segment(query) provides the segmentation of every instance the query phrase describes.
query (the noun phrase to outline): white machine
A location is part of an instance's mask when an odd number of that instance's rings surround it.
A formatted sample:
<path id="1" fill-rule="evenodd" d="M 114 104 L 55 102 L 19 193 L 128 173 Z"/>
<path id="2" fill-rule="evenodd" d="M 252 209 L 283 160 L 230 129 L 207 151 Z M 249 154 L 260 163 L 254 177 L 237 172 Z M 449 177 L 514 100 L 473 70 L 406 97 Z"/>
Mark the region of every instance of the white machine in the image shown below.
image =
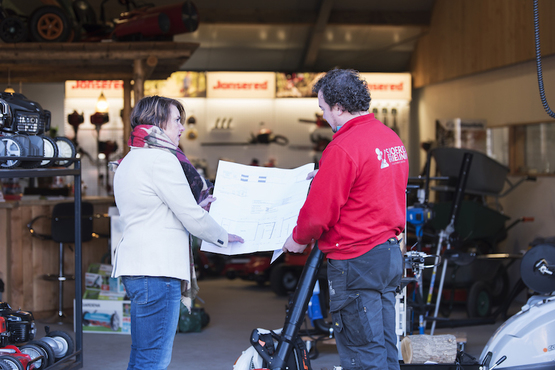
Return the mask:
<path id="1" fill-rule="evenodd" d="M 521 277 L 526 286 L 541 295 L 533 295 L 519 312 L 502 324 L 489 340 L 480 357 L 480 362 L 486 370 L 496 369 L 519 370 L 555 369 L 555 244 L 541 244 L 534 247 L 526 253 L 522 260 L 521 267 Z"/>

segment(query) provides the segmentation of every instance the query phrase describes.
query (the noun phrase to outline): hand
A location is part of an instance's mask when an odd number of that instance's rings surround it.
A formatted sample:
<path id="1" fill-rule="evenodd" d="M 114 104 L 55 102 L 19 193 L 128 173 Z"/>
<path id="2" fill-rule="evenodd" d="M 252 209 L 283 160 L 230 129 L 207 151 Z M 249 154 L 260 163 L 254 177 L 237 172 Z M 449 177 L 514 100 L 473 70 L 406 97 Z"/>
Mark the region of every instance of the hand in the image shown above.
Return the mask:
<path id="1" fill-rule="evenodd" d="M 307 175 L 306 179 L 309 180 L 313 179 L 318 171 L 318 169 L 316 170 L 314 170 L 307 174 Z"/>
<path id="2" fill-rule="evenodd" d="M 287 239 L 282 248 L 283 252 L 300 253 L 302 253 L 307 246 L 308 245 L 297 244 L 293 239 L 291 234 Z"/>
<path id="3" fill-rule="evenodd" d="M 211 195 L 208 195 L 204 200 L 199 203 L 199 206 L 205 210 L 208 211 L 210 210 L 210 206 L 212 202 L 216 201 L 217 198 Z"/>
<path id="4" fill-rule="evenodd" d="M 244 243 L 244 239 L 241 237 L 233 234 L 229 234 L 228 232 L 228 242 L 237 242 Z"/>

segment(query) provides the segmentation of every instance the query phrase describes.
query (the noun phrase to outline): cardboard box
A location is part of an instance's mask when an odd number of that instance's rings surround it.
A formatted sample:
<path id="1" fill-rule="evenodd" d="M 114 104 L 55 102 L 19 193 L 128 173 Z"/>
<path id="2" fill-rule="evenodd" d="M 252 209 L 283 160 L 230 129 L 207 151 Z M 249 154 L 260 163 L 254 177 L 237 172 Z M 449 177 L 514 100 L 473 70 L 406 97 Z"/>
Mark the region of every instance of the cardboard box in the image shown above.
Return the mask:
<path id="1" fill-rule="evenodd" d="M 122 282 L 120 277 L 116 278 L 110 278 L 109 281 L 109 290 L 112 292 L 118 293 L 122 294 L 121 293 L 125 294 L 125 287 Z"/>
<path id="2" fill-rule="evenodd" d="M 96 289 L 106 291 L 111 291 L 117 293 L 125 293 L 125 288 L 120 278 L 111 278 L 112 269 L 112 265 L 95 263 L 89 265 L 89 267 L 85 275 L 85 290 Z M 86 296 L 85 296 L 82 298 L 91 298 Z"/>
<path id="3" fill-rule="evenodd" d="M 82 304 L 83 309 L 82 316 L 84 333 L 102 333 L 125 334 L 130 334 L 131 330 L 131 319 L 130 315 L 131 301 L 115 300 L 83 299 Z"/>
<path id="4" fill-rule="evenodd" d="M 94 263 L 90 264 L 88 269 L 87 272 L 92 273 L 98 274 L 98 275 L 110 277 L 112 272 L 112 265 L 106 264 L 97 263 Z"/>
<path id="5" fill-rule="evenodd" d="M 101 290 L 99 289 L 108 288 L 109 290 L 109 278 L 95 273 L 86 272 L 85 275 L 85 288 L 88 289 L 96 289 Z"/>

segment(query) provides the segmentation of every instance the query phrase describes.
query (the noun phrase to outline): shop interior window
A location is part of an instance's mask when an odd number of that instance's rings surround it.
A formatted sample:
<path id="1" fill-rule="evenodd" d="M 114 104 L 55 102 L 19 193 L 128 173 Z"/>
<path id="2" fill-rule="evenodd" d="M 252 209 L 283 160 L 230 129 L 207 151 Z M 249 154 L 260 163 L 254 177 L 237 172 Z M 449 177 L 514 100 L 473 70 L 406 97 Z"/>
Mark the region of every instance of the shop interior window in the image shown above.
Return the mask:
<path id="1" fill-rule="evenodd" d="M 487 130 L 487 155 L 505 166 L 509 167 L 509 127 L 502 127 L 500 128 L 491 128 Z"/>
<path id="2" fill-rule="evenodd" d="M 549 150 L 555 141 L 555 122 L 542 122 L 538 123 L 520 124 L 488 129 L 488 155 L 500 162 L 506 165 L 510 168 L 510 173 L 514 175 L 551 176 L 555 175 L 555 151 Z"/>

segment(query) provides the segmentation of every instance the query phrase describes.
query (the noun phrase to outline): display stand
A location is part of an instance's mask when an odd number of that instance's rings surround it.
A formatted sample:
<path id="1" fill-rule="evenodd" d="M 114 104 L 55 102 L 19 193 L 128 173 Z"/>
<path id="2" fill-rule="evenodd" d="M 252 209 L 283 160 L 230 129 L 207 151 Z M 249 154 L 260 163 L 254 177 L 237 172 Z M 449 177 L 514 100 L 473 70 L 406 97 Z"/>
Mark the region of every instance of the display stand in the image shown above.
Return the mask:
<path id="1" fill-rule="evenodd" d="M 75 217 L 75 304 L 74 312 L 82 312 L 82 275 L 81 222 L 81 212 L 81 164 L 79 158 L 57 158 L 61 160 L 68 160 L 74 162 L 73 169 L 67 168 L 22 169 L 18 168 L 10 169 L 0 169 L 0 179 L 5 178 L 32 178 L 41 177 L 74 176 L 74 189 Z M 82 315 L 75 315 L 75 349 L 74 353 L 69 355 L 47 368 L 48 370 L 61 369 L 78 369 L 83 367 L 83 349 Z M 19 157 L 0 157 L 0 160 L 27 159 L 35 159 L 37 158 Z M 55 159 L 53 158 L 41 158 L 44 159 Z"/>

